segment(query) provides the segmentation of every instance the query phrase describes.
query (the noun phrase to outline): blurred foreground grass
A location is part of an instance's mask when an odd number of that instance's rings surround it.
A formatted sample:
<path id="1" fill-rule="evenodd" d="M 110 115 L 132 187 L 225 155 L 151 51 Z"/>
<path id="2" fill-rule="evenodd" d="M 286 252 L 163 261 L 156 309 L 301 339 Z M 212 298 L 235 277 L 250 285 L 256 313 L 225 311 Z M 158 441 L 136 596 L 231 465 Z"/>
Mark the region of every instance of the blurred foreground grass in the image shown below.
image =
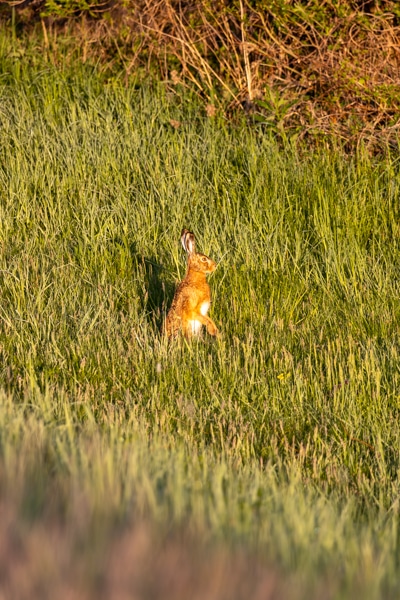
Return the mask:
<path id="1" fill-rule="evenodd" d="M 204 116 L 193 98 L 168 94 L 159 86 L 122 88 L 117 79 L 106 82 L 83 64 L 72 70 L 51 64 L 28 48 L 24 60 L 10 51 L 7 36 L 0 37 L 0 350 L 2 386 L 0 416 L 0 500 L 4 516 L 0 543 L 5 560 L 0 583 L 14 597 L 64 597 L 71 588 L 78 597 L 121 597 L 124 592 L 146 597 L 187 597 L 187 589 L 200 589 L 198 598 L 314 597 L 367 598 L 398 597 L 399 537 L 399 428 L 400 388 L 398 327 L 399 321 L 399 165 L 397 155 L 373 158 L 362 152 L 352 157 L 337 152 L 278 146 L 263 130 Z M 202 340 L 168 347 L 159 335 L 159 325 L 185 267 L 178 237 L 184 225 L 196 231 L 199 248 L 220 263 L 210 282 L 214 297 L 212 314 L 223 333 L 222 341 Z M 113 551 L 126 564 L 124 589 L 117 586 Z M 28 592 L 17 586 L 14 564 L 23 564 Z M 179 573 L 184 578 L 168 588 L 168 573 Z M 200 587 L 210 577 L 216 588 Z"/>
<path id="2" fill-rule="evenodd" d="M 0 426 L 2 445 L 0 507 L 2 516 L 0 530 L 1 590 L 13 598 L 224 598 L 287 598 L 398 597 L 398 506 L 396 501 L 389 510 L 376 510 L 370 506 L 361 512 L 355 495 L 323 494 L 313 485 L 305 485 L 301 466 L 278 459 L 262 467 L 253 460 L 240 462 L 217 453 L 211 448 L 195 448 L 160 432 L 149 435 L 148 427 L 136 410 L 104 405 L 102 424 L 97 423 L 87 404 L 78 405 L 65 396 L 31 389 L 21 404 L 3 395 L 0 412 Z M 87 418 L 83 425 L 76 409 L 81 408 Z"/>

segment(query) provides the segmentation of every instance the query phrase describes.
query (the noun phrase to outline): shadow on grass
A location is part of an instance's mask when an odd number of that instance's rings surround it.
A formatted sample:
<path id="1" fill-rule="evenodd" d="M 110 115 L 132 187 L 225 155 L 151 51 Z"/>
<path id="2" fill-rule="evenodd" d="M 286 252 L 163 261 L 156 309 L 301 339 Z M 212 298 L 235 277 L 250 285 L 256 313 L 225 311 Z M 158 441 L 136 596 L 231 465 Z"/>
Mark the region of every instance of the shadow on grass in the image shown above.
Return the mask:
<path id="1" fill-rule="evenodd" d="M 137 259 L 141 261 L 141 265 L 144 275 L 145 286 L 146 290 L 143 299 L 143 307 L 147 315 L 150 322 L 160 331 L 161 326 L 172 300 L 174 292 L 174 286 L 163 274 L 165 275 L 164 267 L 158 263 L 151 257 L 145 257 L 143 256 Z"/>
<path id="2" fill-rule="evenodd" d="M 129 243 L 125 240 L 118 237 L 113 239 L 113 247 L 123 249 L 130 255 L 132 273 L 137 275 L 139 282 L 139 298 L 141 307 L 144 312 L 149 323 L 155 330 L 160 331 L 163 321 L 172 301 L 175 289 L 175 284 L 168 275 L 167 271 L 163 265 L 153 256 L 146 256 L 139 252 L 134 242 Z"/>

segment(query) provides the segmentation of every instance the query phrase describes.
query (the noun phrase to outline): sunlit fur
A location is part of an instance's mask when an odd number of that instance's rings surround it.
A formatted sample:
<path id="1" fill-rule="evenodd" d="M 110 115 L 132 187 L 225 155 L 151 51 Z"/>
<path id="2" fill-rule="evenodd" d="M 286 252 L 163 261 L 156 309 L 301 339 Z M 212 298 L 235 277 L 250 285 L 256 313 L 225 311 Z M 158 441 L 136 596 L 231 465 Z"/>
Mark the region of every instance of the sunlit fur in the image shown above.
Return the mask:
<path id="1" fill-rule="evenodd" d="M 216 269 L 216 263 L 211 259 L 203 254 L 197 253 L 195 249 L 195 239 L 193 233 L 185 229 L 181 233 L 181 242 L 188 255 L 188 265 L 185 277 L 176 290 L 172 303 L 164 324 L 163 331 L 170 338 L 174 338 L 181 330 L 187 338 L 200 334 L 203 324 L 211 336 L 218 336 L 218 330 L 211 318 L 207 316 L 211 301 L 210 288 L 205 277 Z"/>

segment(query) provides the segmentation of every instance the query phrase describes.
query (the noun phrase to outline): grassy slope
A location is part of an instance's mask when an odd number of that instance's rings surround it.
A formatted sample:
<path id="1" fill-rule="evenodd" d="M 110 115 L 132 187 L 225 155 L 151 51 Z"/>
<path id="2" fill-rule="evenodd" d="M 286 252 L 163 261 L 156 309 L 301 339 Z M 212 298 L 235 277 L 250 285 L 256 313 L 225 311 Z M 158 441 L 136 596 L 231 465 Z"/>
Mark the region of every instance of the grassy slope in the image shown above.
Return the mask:
<path id="1" fill-rule="evenodd" d="M 21 528 L 21 545 L 32 535 L 32 524 L 57 519 L 72 531 L 72 547 L 83 539 L 82 564 L 88 566 L 99 536 L 113 540 L 115 519 L 124 530 L 144 518 L 164 529 L 167 522 L 184 523 L 198 546 L 198 539 L 220 539 L 223 544 L 243 544 L 293 576 L 292 597 L 308 597 L 328 582 L 333 597 L 362 590 L 366 598 L 395 592 L 398 549 L 399 390 L 398 345 L 399 176 L 396 158 L 372 159 L 281 148 L 261 131 L 206 118 L 193 100 L 165 94 L 159 87 L 138 89 L 102 81 L 90 69 L 63 70 L 32 54 L 24 61 L 9 53 L 9 39 L 0 40 L 0 211 L 1 351 L 3 391 L 0 416 L 2 503 L 11 509 L 10 523 Z M 183 225 L 195 230 L 200 248 L 220 263 L 210 281 L 215 301 L 211 311 L 224 336 L 221 342 L 180 343 L 169 349 L 159 337 L 158 326 L 185 266 L 178 238 Z M 85 585 L 92 591 L 98 582 L 96 568 L 88 568 Z M 177 129 L 170 125 L 171 118 L 182 123 Z M 37 575 L 44 586 L 49 574 Z"/>

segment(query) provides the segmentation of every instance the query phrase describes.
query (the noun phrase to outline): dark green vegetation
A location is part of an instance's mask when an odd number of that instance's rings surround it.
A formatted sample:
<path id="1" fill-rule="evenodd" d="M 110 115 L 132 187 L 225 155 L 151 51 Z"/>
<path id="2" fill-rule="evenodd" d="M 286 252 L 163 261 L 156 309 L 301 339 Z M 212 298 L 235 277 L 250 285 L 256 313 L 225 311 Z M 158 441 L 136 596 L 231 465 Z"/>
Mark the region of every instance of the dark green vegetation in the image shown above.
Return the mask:
<path id="1" fill-rule="evenodd" d="M 196 96 L 175 94 L 160 84 L 137 87 L 102 78 L 89 65 L 55 66 L 28 46 L 10 52 L 10 37 L 0 37 L 0 346 L 2 387 L 0 413 L 0 497 L 4 562 L 0 583 L 16 597 L 64 598 L 72 588 L 78 598 L 120 597 L 120 585 L 145 597 L 185 598 L 189 589 L 199 589 L 199 598 L 302 597 L 362 598 L 398 598 L 399 540 L 399 279 L 400 179 L 397 153 L 374 159 L 361 150 L 354 156 L 278 143 L 265 129 L 205 116 Z M 210 282 L 215 300 L 211 313 L 222 333 L 222 341 L 204 340 L 168 346 L 159 336 L 159 325 L 186 265 L 178 239 L 183 225 L 195 230 L 199 248 L 220 263 Z M 25 597 L 14 567 L 20 564 L 28 575 Z M 124 584 L 113 557 L 114 552 L 123 567 Z M 203 587 L 215 578 L 214 592 Z M 239 585 L 231 571 L 242 574 Z"/>

